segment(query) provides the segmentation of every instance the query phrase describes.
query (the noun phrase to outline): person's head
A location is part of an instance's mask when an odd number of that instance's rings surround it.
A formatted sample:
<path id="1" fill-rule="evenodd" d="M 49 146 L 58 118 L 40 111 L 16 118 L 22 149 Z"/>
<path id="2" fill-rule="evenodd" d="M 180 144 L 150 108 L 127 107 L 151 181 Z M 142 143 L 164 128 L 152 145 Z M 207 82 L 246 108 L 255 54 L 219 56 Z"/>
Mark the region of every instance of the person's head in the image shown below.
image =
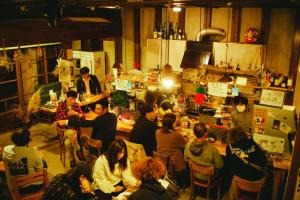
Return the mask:
<path id="1" fill-rule="evenodd" d="M 71 90 L 67 92 L 67 105 L 70 106 L 74 105 L 76 101 L 77 95 L 77 93 L 75 91 Z"/>
<path id="2" fill-rule="evenodd" d="M 236 127 L 231 128 L 228 135 L 228 143 L 233 144 L 242 140 L 246 138 L 247 138 L 247 134 L 245 132 L 242 127 L 238 126 L 234 126 Z"/>
<path id="3" fill-rule="evenodd" d="M 83 78 L 84 79 L 88 79 L 89 77 L 89 68 L 88 67 L 84 67 L 80 69 L 80 73 Z"/>
<path id="4" fill-rule="evenodd" d="M 118 72 L 118 76 L 119 75 L 123 72 L 123 65 L 120 63 L 115 63 L 113 66 L 113 68 L 116 68 Z"/>
<path id="5" fill-rule="evenodd" d="M 145 95 L 145 96 L 144 100 L 145 98 L 145 103 L 153 106 L 153 105 L 157 103 L 156 96 L 155 92 L 147 91 Z"/>
<path id="6" fill-rule="evenodd" d="M 16 146 L 27 146 L 31 139 L 30 138 L 30 131 L 28 129 L 24 129 L 20 132 L 14 132 L 11 137 L 11 139 Z"/>
<path id="7" fill-rule="evenodd" d="M 242 112 L 246 111 L 248 103 L 248 99 L 244 97 L 239 96 L 235 96 L 234 99 L 234 104 L 238 112 Z"/>
<path id="8" fill-rule="evenodd" d="M 182 118 L 181 116 L 180 123 L 182 128 L 186 128 L 186 129 L 190 128 L 190 121 L 188 117 L 187 116 L 183 116 Z"/>
<path id="9" fill-rule="evenodd" d="M 194 126 L 193 130 L 194 134 L 197 138 L 202 138 L 206 136 L 207 132 L 208 131 L 206 126 L 205 123 L 201 122 L 200 123 L 196 123 Z"/>
<path id="10" fill-rule="evenodd" d="M 87 181 L 91 183 L 93 182 L 92 173 L 90 165 L 86 162 L 79 162 L 74 168 L 67 172 L 67 176 L 69 177 L 71 184 L 72 188 L 77 192 L 80 193 L 81 191 L 81 189 Z"/>
<path id="11" fill-rule="evenodd" d="M 141 107 L 140 111 L 141 115 L 142 116 L 147 118 L 148 120 L 153 121 L 156 119 L 156 113 L 152 106 L 148 104 L 143 104 Z"/>
<path id="12" fill-rule="evenodd" d="M 110 145 L 106 154 L 105 154 L 109 164 L 110 170 L 112 173 L 115 169 L 115 164 L 118 163 L 121 170 L 123 170 L 127 168 L 127 150 L 125 142 L 121 139 L 115 139 Z"/>
<path id="13" fill-rule="evenodd" d="M 152 157 L 145 157 L 145 158 L 132 164 L 132 172 L 135 178 L 142 181 L 143 182 L 156 181 L 165 176 L 166 168 L 164 164 L 159 160 Z"/>
<path id="14" fill-rule="evenodd" d="M 101 115 L 107 112 L 108 110 L 108 108 L 109 102 L 107 98 L 103 98 L 98 101 L 96 103 L 94 112 L 98 115 Z"/>
<path id="15" fill-rule="evenodd" d="M 174 130 L 174 129 L 176 122 L 176 116 L 172 113 L 168 113 L 164 115 L 162 119 L 162 122 L 163 132 L 167 133 L 173 130 Z"/>

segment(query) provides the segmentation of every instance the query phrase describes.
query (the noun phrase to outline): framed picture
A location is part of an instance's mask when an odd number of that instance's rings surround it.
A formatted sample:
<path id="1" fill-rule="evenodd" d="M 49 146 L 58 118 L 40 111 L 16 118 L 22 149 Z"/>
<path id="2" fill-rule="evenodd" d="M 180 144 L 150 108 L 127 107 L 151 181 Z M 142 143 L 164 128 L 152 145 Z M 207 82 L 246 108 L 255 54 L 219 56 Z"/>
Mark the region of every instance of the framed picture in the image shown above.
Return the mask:
<path id="1" fill-rule="evenodd" d="M 277 107 L 282 107 L 284 102 L 285 94 L 283 91 L 278 91 L 263 89 L 262 92 L 260 103 L 260 104 L 265 105 Z"/>

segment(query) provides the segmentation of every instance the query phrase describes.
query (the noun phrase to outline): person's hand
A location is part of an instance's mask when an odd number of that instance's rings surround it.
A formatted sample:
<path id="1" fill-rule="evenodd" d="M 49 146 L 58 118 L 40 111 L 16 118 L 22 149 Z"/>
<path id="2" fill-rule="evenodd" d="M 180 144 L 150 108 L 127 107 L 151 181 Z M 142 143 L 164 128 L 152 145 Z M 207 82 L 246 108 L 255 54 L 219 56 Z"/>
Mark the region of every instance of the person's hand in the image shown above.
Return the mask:
<path id="1" fill-rule="evenodd" d="M 75 116 L 79 115 L 79 113 L 73 110 L 69 110 L 71 111 L 68 111 L 67 115 L 68 113 L 68 116 Z"/>
<path id="2" fill-rule="evenodd" d="M 116 186 L 115 188 L 115 192 L 119 192 L 123 190 L 125 188 L 122 186 Z"/>
<path id="3" fill-rule="evenodd" d="M 60 126 L 64 126 L 67 125 L 67 120 L 59 120 L 55 122 Z"/>

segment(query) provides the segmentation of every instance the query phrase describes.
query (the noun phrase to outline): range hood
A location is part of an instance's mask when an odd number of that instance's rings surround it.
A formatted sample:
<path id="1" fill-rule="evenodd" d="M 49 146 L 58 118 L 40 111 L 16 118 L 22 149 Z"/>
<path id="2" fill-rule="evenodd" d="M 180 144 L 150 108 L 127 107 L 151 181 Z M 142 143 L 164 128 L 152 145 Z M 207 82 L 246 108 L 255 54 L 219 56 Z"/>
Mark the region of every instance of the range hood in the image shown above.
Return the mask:
<path id="1" fill-rule="evenodd" d="M 180 67 L 183 68 L 199 68 L 201 65 L 206 64 L 210 64 L 211 60 L 212 52 L 213 41 L 217 41 L 215 40 L 211 41 L 210 35 L 211 36 L 225 37 L 226 34 L 224 30 L 219 28 L 208 28 L 202 30 L 196 35 L 195 40 L 196 41 L 188 41 L 187 44 L 187 48 L 184 54 Z"/>

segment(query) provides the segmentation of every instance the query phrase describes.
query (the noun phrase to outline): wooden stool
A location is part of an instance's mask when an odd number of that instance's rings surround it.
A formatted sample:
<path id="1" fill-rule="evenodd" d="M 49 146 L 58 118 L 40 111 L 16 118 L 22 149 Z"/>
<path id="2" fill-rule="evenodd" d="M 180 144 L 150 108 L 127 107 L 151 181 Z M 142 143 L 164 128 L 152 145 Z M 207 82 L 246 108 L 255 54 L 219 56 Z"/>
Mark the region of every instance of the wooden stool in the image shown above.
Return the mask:
<path id="1" fill-rule="evenodd" d="M 237 188 L 236 195 L 236 199 L 239 199 L 240 192 L 241 190 L 244 191 L 254 193 L 256 193 L 256 200 L 259 200 L 260 198 L 261 192 L 263 188 L 265 183 L 265 179 L 263 179 L 259 181 L 251 182 L 253 181 L 248 181 L 237 176 L 234 176 L 233 179 L 234 183 L 235 183 Z"/>
<path id="2" fill-rule="evenodd" d="M 88 148 L 90 160 L 92 163 L 94 159 L 96 160 L 101 155 L 102 145 L 102 141 L 100 140 L 91 139 L 89 138 L 86 143 Z M 92 149 L 96 149 L 97 151 L 97 155 L 95 155 L 92 151 Z"/>

